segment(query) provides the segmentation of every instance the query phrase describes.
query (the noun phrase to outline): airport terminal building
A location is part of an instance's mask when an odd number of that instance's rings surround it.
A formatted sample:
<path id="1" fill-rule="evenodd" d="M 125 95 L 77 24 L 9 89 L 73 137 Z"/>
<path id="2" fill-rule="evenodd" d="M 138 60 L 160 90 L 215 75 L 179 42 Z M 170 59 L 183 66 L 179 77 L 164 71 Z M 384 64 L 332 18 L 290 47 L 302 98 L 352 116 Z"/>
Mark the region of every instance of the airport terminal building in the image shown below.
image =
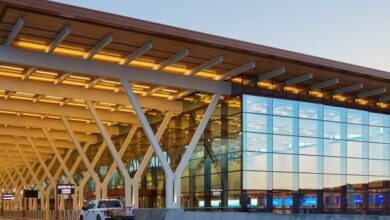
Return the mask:
<path id="1" fill-rule="evenodd" d="M 0 186 L 3 196 L 1 203 L 2 210 L 24 210 L 79 209 L 86 201 L 97 198 L 120 198 L 127 207 L 176 208 L 214 210 L 247 210 L 278 213 L 328 213 L 389 215 L 390 148 L 390 73 L 316 57 L 130 18 L 57 3 L 37 0 L 0 0 Z M 59 194 L 58 186 L 73 186 L 74 193 Z M 26 198 L 24 192 L 31 189 L 39 191 L 37 197 Z"/>

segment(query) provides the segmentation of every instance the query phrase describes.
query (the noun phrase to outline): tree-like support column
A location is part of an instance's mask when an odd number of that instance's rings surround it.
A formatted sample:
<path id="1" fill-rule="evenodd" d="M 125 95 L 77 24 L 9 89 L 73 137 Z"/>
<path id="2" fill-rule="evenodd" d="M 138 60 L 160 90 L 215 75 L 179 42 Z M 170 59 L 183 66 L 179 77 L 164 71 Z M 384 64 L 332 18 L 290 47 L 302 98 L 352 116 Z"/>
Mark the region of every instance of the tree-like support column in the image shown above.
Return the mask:
<path id="1" fill-rule="evenodd" d="M 133 192 L 132 197 L 132 202 L 134 206 L 134 207 L 138 208 L 138 194 L 139 190 L 138 186 L 138 182 L 147 166 L 153 154 L 153 148 L 154 147 L 150 146 L 149 147 L 140 164 L 133 178 L 132 191 Z M 158 130 L 157 129 L 156 138 L 159 142 L 168 125 L 174 113 L 168 112 L 165 116 Z"/>
<path id="2" fill-rule="evenodd" d="M 100 190 L 96 190 L 96 197 L 99 198 L 101 197 L 100 192 L 101 192 L 100 188 L 100 182 L 99 178 L 97 174 L 94 170 L 90 162 L 82 148 L 81 144 L 80 144 L 70 126 L 68 120 L 64 117 L 66 116 L 61 116 L 61 118 L 70 137 L 71 137 L 72 141 L 74 144 L 76 149 L 81 157 L 82 160 L 86 167 L 87 167 L 88 171 L 92 178 L 95 183 L 95 188 Z M 79 196 L 81 197 L 81 193 Z"/>
<path id="3" fill-rule="evenodd" d="M 127 79 L 122 78 L 121 81 L 123 87 L 135 111 L 137 116 L 140 121 L 146 135 L 153 148 L 153 149 L 159 160 L 165 173 L 166 183 L 166 208 L 180 208 L 181 204 L 181 177 L 185 167 L 189 160 L 210 118 L 217 105 L 221 95 L 220 93 L 215 93 L 212 100 L 207 109 L 194 135 L 191 140 L 190 144 L 178 166 L 177 171 L 174 173 L 171 168 L 167 159 L 166 159 L 162 150 L 144 113 Z"/>
<path id="4" fill-rule="evenodd" d="M 102 196 L 103 198 L 107 198 L 108 194 L 107 192 L 108 190 L 108 183 L 117 167 L 117 163 L 114 161 L 111 165 L 107 173 L 102 182 Z M 118 153 L 119 157 L 122 158 L 122 157 L 127 149 L 127 148 L 136 132 L 138 128 L 138 126 L 134 124 L 128 133 L 123 143 L 122 144 Z M 125 188 L 126 191 L 128 191 L 131 189 Z"/>
<path id="5" fill-rule="evenodd" d="M 131 203 L 131 199 L 130 201 L 131 194 L 130 190 L 131 186 L 131 178 L 123 162 L 116 149 L 114 144 L 111 139 L 98 114 L 91 101 L 86 101 L 88 107 L 93 117 L 94 118 L 103 138 L 107 144 L 108 148 L 109 151 L 114 160 L 118 167 L 125 181 L 125 205 L 130 207 Z"/>
<path id="6" fill-rule="evenodd" d="M 81 186 L 80 187 L 81 183 L 76 191 L 75 189 L 75 193 L 73 196 L 73 201 L 74 199 L 73 205 L 73 209 L 76 210 L 82 207 L 83 205 L 83 196 L 84 190 Z M 77 157 L 77 158 L 70 171 L 71 173 L 75 173 L 77 168 L 79 165 L 81 161 L 81 158 L 80 153 Z M 82 151 L 85 153 L 90 145 L 90 143 L 85 143 L 87 144 L 84 144 Z"/>

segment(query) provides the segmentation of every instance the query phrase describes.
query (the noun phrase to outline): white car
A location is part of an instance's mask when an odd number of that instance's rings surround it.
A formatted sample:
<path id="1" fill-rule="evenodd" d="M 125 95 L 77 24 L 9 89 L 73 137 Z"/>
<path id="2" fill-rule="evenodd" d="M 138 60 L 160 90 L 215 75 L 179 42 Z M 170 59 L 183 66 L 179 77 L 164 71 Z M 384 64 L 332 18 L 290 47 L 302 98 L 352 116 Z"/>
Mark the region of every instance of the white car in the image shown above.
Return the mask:
<path id="1" fill-rule="evenodd" d="M 134 220 L 133 212 L 132 208 L 123 208 L 122 204 L 120 200 L 114 199 L 100 199 L 96 200 L 89 201 L 87 205 L 83 207 L 80 216 L 80 220 Z"/>

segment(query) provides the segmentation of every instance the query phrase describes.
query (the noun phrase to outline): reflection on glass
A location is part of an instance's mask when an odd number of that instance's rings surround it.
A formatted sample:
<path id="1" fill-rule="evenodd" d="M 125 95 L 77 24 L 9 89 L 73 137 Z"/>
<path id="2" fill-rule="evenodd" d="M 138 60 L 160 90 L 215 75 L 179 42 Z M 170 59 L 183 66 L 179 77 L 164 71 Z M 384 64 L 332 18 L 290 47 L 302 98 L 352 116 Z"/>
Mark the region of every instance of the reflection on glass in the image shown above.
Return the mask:
<path id="1" fill-rule="evenodd" d="M 273 99 L 273 114 L 276 115 L 284 116 L 288 116 L 292 117 L 294 113 L 294 108 L 296 104 L 296 102 L 294 101 L 277 99 Z"/>
<path id="2" fill-rule="evenodd" d="M 300 137 L 299 140 L 299 153 L 302 154 L 315 155 L 319 155 L 318 152 L 318 142 L 322 140 L 321 139 L 315 138 Z"/>
<path id="3" fill-rule="evenodd" d="M 249 96 L 245 95 L 244 97 L 243 95 L 243 108 L 244 112 L 259 113 L 263 114 L 267 114 L 267 110 L 268 102 L 269 98 L 262 97 L 256 96 Z"/>
<path id="4" fill-rule="evenodd" d="M 314 119 L 318 119 L 319 115 L 319 109 L 320 109 L 318 104 L 302 102 L 300 102 L 299 105 L 299 117 L 301 118 Z"/>
<path id="5" fill-rule="evenodd" d="M 273 135 L 273 152 L 280 153 L 292 153 L 293 151 L 293 136 L 287 136 L 277 135 Z"/>
<path id="6" fill-rule="evenodd" d="M 257 132 L 266 133 L 267 131 L 267 116 L 265 115 L 255 114 L 251 114 L 247 113 L 243 115 L 244 124 L 243 122 L 243 131 L 253 132 Z"/>
<path id="7" fill-rule="evenodd" d="M 293 133 L 293 118 L 286 117 L 282 117 L 274 116 L 273 119 L 273 133 L 275 134 L 279 134 L 292 135 Z"/>
<path id="8" fill-rule="evenodd" d="M 342 208 L 345 196 L 346 200 L 345 206 L 355 210 L 362 210 L 362 205 L 364 201 L 369 203 L 369 208 L 374 209 L 383 206 L 383 194 L 389 187 L 390 163 L 390 144 L 389 115 L 312 103 L 302 102 L 273 98 L 255 98 L 244 95 L 244 100 L 248 102 L 243 118 L 243 177 L 242 182 L 244 189 L 253 190 L 259 190 L 251 192 L 252 206 L 266 208 L 265 191 L 273 189 L 272 202 L 274 208 L 280 209 L 285 208 L 290 209 L 293 205 L 293 198 L 299 191 L 299 208 L 318 208 L 317 196 L 323 195 L 322 199 L 325 210 L 338 211 Z M 367 189 L 365 184 L 369 184 L 368 197 L 363 194 Z M 254 195 L 263 195 L 262 202 Z"/>
<path id="9" fill-rule="evenodd" d="M 244 151 L 249 151 L 266 152 L 267 150 L 267 136 L 266 134 L 252 133 L 246 132 L 242 135 L 244 135 L 244 141 L 243 143 L 244 147 Z"/>

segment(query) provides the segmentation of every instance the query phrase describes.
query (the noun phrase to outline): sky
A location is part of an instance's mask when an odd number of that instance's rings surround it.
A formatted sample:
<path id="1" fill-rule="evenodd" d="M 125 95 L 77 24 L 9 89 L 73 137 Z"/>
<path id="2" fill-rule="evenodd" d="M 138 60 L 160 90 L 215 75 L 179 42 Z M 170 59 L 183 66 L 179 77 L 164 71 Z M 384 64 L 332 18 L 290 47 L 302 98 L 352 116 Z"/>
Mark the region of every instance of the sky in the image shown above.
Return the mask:
<path id="1" fill-rule="evenodd" d="M 381 70 L 390 71 L 390 0 L 384 0 L 238 0 L 109 0 L 53 0 L 59 2 L 141 19 L 202 32 L 303 53 Z"/>

